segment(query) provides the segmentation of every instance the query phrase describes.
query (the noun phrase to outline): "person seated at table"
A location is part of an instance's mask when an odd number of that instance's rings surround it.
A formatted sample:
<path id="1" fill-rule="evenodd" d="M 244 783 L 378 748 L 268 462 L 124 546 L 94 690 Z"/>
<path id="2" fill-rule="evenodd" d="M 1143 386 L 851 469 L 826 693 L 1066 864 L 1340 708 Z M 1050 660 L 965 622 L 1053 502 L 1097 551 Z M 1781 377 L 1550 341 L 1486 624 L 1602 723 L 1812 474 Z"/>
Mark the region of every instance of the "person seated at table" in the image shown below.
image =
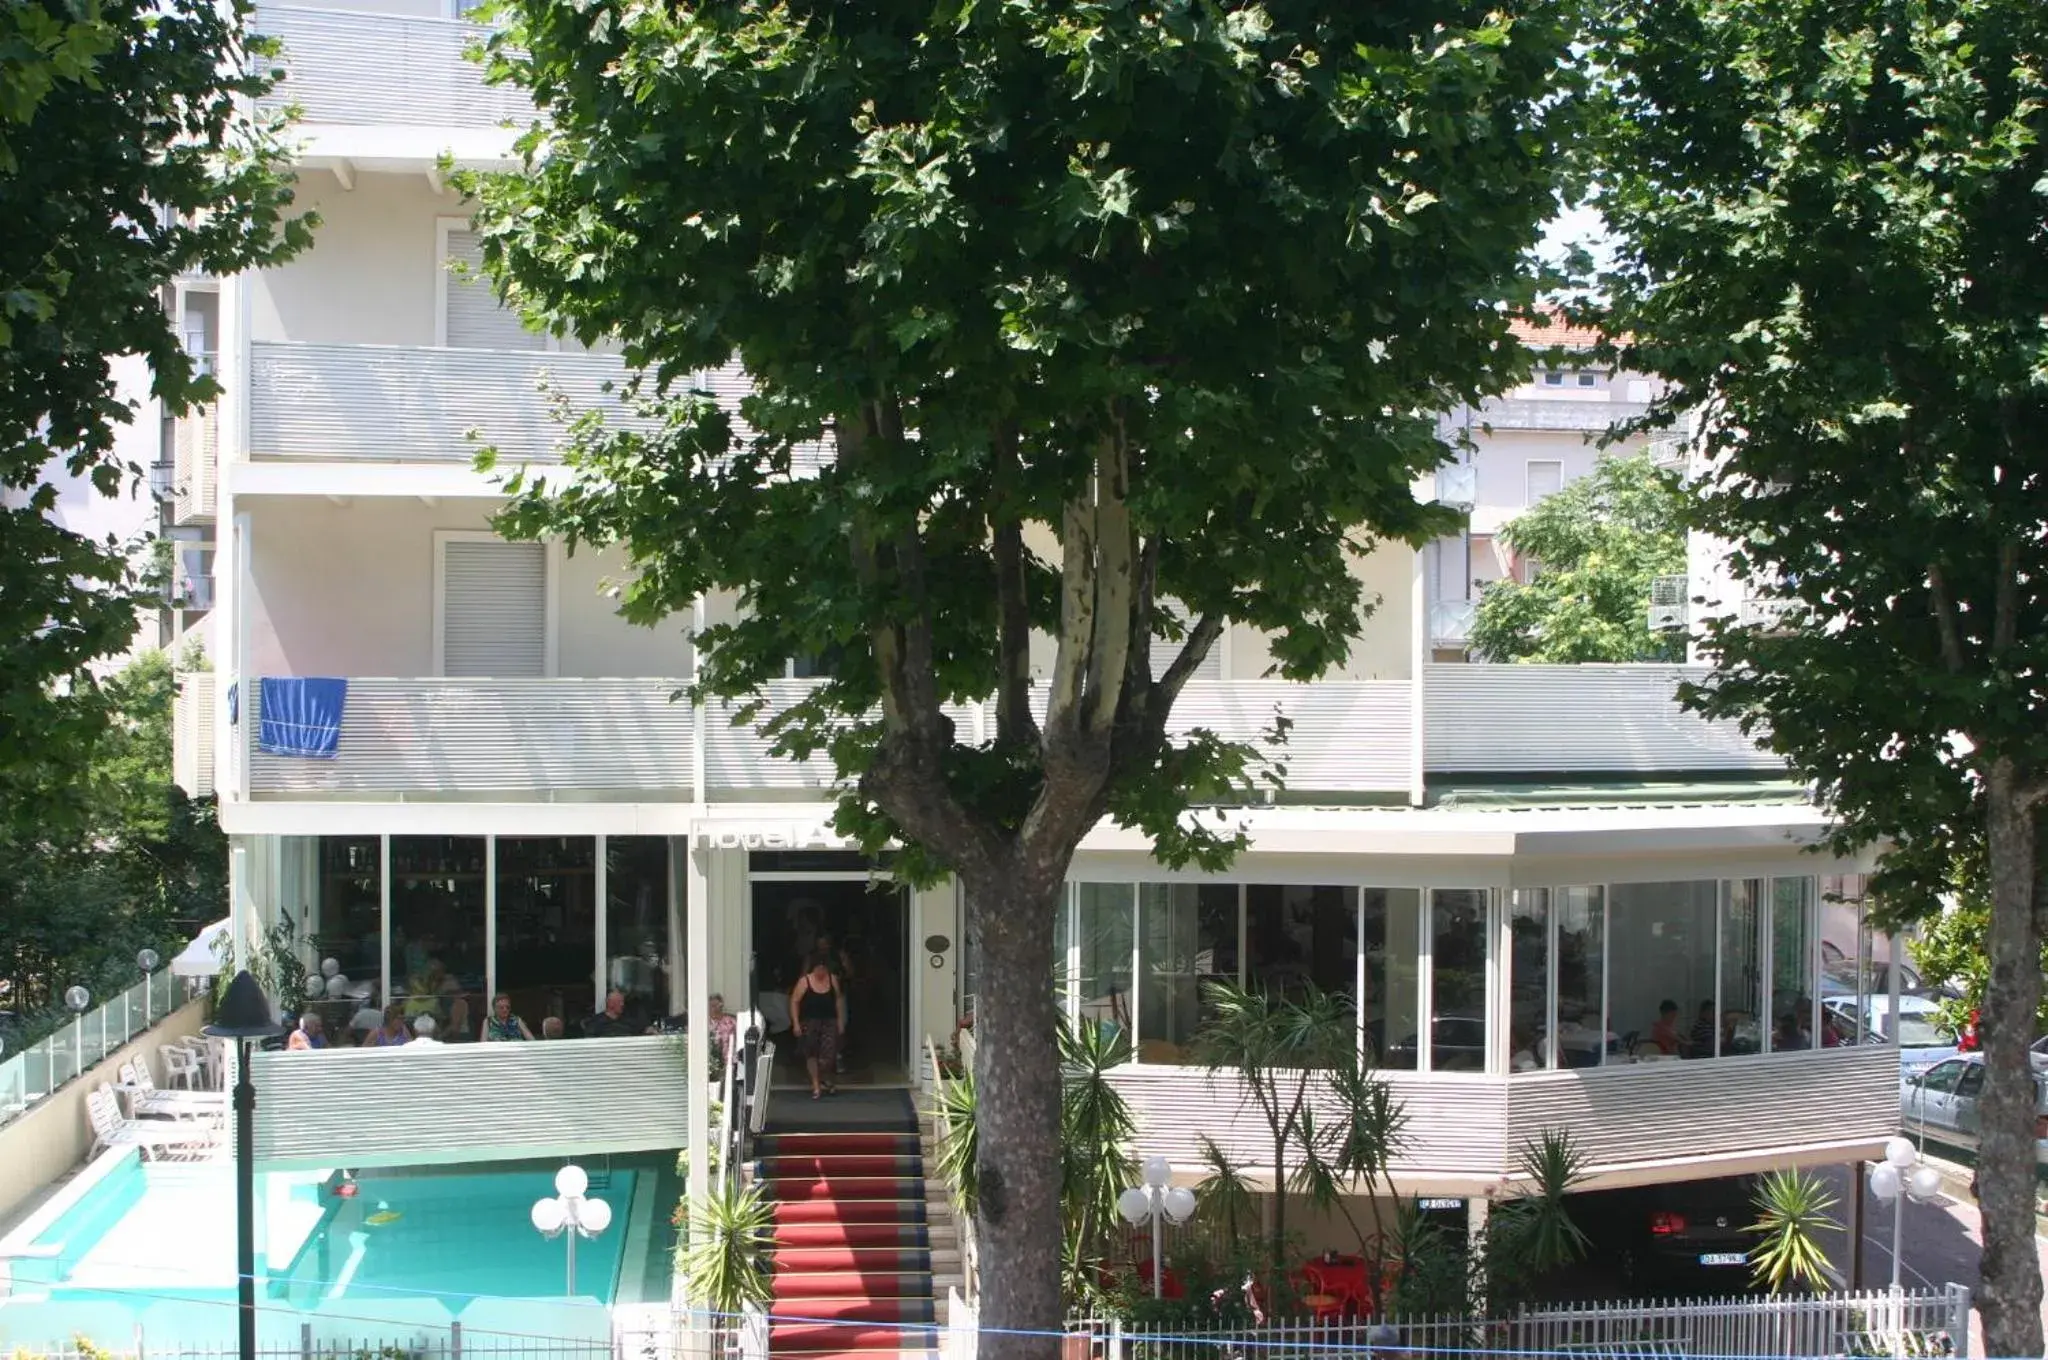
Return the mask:
<path id="1" fill-rule="evenodd" d="M 1518 1026 L 1512 1031 L 1510 1045 L 1511 1053 L 1510 1062 L 1511 1072 L 1521 1072 L 1537 1070 L 1544 1065 L 1538 1049 L 1538 1044 L 1527 1028 Z"/>
<path id="2" fill-rule="evenodd" d="M 626 998 L 622 992 L 615 989 L 607 993 L 603 1009 L 586 1021 L 584 1027 L 587 1037 L 596 1038 L 630 1036 L 640 1032 L 640 1028 L 625 1017 Z"/>
<path id="3" fill-rule="evenodd" d="M 320 1017 L 310 1011 L 301 1015 L 297 1028 L 289 1036 L 286 1046 L 288 1051 L 303 1051 L 323 1049 L 329 1046 Z"/>
<path id="4" fill-rule="evenodd" d="M 1812 1045 L 1810 1036 L 1802 1024 L 1800 1014 L 1796 1011 L 1788 1011 L 1780 1017 L 1773 1036 L 1772 1044 L 1774 1051 L 1789 1051 L 1809 1049 Z"/>
<path id="5" fill-rule="evenodd" d="M 1716 1033 L 1715 1012 L 1713 1000 L 1701 1001 L 1697 1015 L 1683 1050 L 1688 1058 L 1709 1058 L 1714 1056 Z"/>
<path id="6" fill-rule="evenodd" d="M 382 1025 L 368 1035 L 362 1046 L 371 1047 L 399 1046 L 409 1043 L 412 1037 L 407 1027 L 404 1007 L 396 1002 L 385 1009 Z"/>
<path id="7" fill-rule="evenodd" d="M 543 1018 L 540 1036 L 541 1040 L 560 1040 L 564 1038 L 564 1027 L 562 1017 L 551 1015 Z"/>
<path id="8" fill-rule="evenodd" d="M 491 1014 L 486 1018 L 479 1036 L 481 1042 L 500 1041 L 532 1041 L 535 1037 L 523 1020 L 514 1014 L 510 997 L 504 993 L 493 997 Z"/>
<path id="9" fill-rule="evenodd" d="M 718 1055 L 723 1062 L 730 1062 L 737 1035 L 736 1017 L 726 1010 L 722 995 L 714 993 L 708 998 L 709 1024 L 710 1031 L 718 1046 Z"/>
<path id="10" fill-rule="evenodd" d="M 1649 1039 L 1661 1055 L 1670 1056 L 1681 1054 L 1685 1043 L 1677 1028 L 1679 1008 L 1675 1000 L 1667 999 L 1660 1002 L 1657 1018 L 1649 1032 Z"/>

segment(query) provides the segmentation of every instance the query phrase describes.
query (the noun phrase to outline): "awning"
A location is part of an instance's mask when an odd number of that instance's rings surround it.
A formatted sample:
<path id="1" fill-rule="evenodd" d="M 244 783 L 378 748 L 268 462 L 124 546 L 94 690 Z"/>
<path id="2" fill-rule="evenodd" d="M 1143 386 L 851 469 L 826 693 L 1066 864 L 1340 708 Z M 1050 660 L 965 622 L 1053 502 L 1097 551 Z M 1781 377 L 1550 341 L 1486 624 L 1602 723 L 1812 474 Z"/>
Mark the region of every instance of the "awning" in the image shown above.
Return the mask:
<path id="1" fill-rule="evenodd" d="M 215 948 L 217 940 L 224 949 L 227 935 L 231 928 L 230 919 L 223 919 L 202 929 L 184 949 L 171 961 L 170 970 L 175 977 L 211 977 L 221 972 L 221 960 Z"/>

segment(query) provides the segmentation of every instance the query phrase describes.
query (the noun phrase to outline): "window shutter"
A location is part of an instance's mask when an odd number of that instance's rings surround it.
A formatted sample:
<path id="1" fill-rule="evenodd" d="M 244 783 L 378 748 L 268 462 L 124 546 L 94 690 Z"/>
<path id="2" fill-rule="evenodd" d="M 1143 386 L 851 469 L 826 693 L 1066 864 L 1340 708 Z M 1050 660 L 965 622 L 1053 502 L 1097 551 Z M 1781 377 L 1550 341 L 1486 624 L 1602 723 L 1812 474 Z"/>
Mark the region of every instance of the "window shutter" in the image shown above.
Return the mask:
<path id="1" fill-rule="evenodd" d="M 1155 635 L 1150 644 L 1149 661 L 1152 676 L 1156 679 L 1164 674 L 1181 652 L 1186 639 L 1171 641 Z M 1207 655 L 1190 678 L 1205 681 L 1223 680 L 1223 655 L 1224 639 L 1220 636 L 1212 645 Z M 1188 610 L 1178 601 L 1163 598 L 1156 605 L 1160 611 L 1169 611 L 1181 621 L 1183 628 L 1190 628 L 1194 622 Z"/>
<path id="2" fill-rule="evenodd" d="M 1563 470 L 1561 461 L 1547 460 L 1529 460 L 1527 464 L 1527 504 L 1533 506 L 1549 496 L 1560 492 L 1563 484 Z"/>
<path id="3" fill-rule="evenodd" d="M 500 678 L 529 678 L 546 676 L 546 549 L 542 544 L 455 540 L 444 542 L 442 629 L 443 675 Z"/>
<path id="4" fill-rule="evenodd" d="M 479 239 L 473 231 L 451 229 L 447 233 L 447 297 L 446 342 L 449 347 L 531 351 L 545 348 L 545 337 L 525 329 L 516 314 L 500 305 L 488 282 L 481 275 L 482 256 Z"/>

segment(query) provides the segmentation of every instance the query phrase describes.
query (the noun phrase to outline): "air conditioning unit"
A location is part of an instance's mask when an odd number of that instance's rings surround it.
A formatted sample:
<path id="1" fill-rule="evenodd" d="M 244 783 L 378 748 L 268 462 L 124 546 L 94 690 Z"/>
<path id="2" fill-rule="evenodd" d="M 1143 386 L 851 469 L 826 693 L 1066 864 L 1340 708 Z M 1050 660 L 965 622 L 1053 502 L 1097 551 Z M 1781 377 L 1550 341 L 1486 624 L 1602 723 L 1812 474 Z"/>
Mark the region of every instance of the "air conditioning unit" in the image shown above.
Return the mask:
<path id="1" fill-rule="evenodd" d="M 1468 509 L 1476 505 L 1476 467 L 1468 464 L 1442 466 L 1436 471 L 1435 500 L 1440 504 Z"/>
<path id="2" fill-rule="evenodd" d="M 1783 631 L 1795 626 L 1803 619 L 1806 609 L 1804 602 L 1790 599 L 1760 598 L 1751 597 L 1743 600 L 1740 611 L 1741 626 L 1765 633 Z"/>
<path id="3" fill-rule="evenodd" d="M 1684 575 L 1668 575 L 1654 578 L 1651 584 L 1651 596 L 1648 614 L 1648 627 L 1653 631 L 1683 631 L 1689 624 L 1689 578 Z"/>

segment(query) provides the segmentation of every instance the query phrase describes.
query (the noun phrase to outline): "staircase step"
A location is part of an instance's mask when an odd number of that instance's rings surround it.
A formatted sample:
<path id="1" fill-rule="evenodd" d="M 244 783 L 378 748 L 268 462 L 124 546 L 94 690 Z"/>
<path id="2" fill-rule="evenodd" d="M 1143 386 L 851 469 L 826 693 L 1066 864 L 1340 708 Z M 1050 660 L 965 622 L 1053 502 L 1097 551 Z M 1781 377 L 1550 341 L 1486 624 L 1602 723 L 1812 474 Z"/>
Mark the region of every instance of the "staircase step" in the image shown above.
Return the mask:
<path id="1" fill-rule="evenodd" d="M 858 1223 L 907 1224 L 923 1225 L 927 1220 L 924 1200 L 888 1200 L 776 1199 L 771 1204 L 775 1224 Z"/>
<path id="2" fill-rule="evenodd" d="M 931 1346 L 923 1348 L 912 1348 L 893 1345 L 874 1349 L 856 1349 L 805 1351 L 807 1360 L 937 1360 L 940 1354 L 934 1341 Z"/>
<path id="3" fill-rule="evenodd" d="M 935 1324 L 901 1326 L 868 1322 L 824 1323 L 771 1322 L 769 1348 L 771 1355 L 885 1351 L 891 1353 L 904 1350 L 936 1350 L 940 1341 Z"/>
<path id="4" fill-rule="evenodd" d="M 814 1218 L 808 1221 L 779 1221 L 771 1236 L 777 1250 L 791 1248 L 866 1248 L 927 1249 L 931 1244 L 929 1230 L 921 1223 L 897 1220 L 864 1222 Z"/>
<path id="5" fill-rule="evenodd" d="M 760 1183 L 767 1198 L 779 1201 L 832 1200 L 851 1201 L 915 1201 L 922 1203 L 926 1198 L 926 1182 L 919 1176 L 850 1175 L 800 1178 L 793 1177 L 768 1179 Z"/>
<path id="6" fill-rule="evenodd" d="M 803 1298 L 777 1299 L 769 1305 L 771 1332 L 776 1322 L 815 1323 L 861 1323 L 931 1325 L 936 1322 L 932 1300 L 928 1294 L 922 1297 L 899 1296 L 875 1298 Z"/>
<path id="7" fill-rule="evenodd" d="M 761 1179 L 795 1178 L 800 1180 L 853 1177 L 922 1178 L 924 1174 L 923 1158 L 914 1153 L 846 1153 L 821 1151 L 784 1153 L 763 1156 L 754 1163 L 754 1174 Z"/>
<path id="8" fill-rule="evenodd" d="M 755 1140 L 756 1153 L 763 1157 L 810 1154 L 904 1156 L 917 1154 L 922 1148 L 917 1135 L 903 1133 L 847 1131 L 842 1132 L 764 1133 Z"/>
<path id="9" fill-rule="evenodd" d="M 866 1269 L 834 1270 L 804 1269 L 799 1263 L 777 1260 L 773 1281 L 774 1297 L 778 1300 L 901 1299 L 930 1299 L 932 1295 L 932 1277 L 928 1269 L 922 1268 L 908 1272 L 895 1272 Z"/>

